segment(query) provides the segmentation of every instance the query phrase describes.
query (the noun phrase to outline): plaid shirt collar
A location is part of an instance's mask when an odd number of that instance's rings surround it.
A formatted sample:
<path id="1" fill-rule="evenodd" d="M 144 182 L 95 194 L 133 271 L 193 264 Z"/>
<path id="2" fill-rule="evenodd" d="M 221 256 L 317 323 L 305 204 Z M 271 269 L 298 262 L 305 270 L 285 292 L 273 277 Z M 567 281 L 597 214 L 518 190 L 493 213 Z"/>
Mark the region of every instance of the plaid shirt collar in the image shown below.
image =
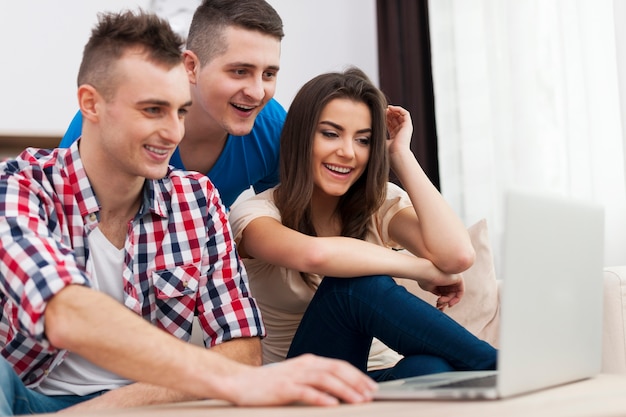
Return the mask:
<path id="1" fill-rule="evenodd" d="M 85 217 L 93 213 L 98 215 L 100 210 L 100 206 L 91 184 L 87 176 L 79 151 L 79 145 L 81 138 L 72 144 L 68 150 L 63 160 L 65 165 L 68 176 L 76 179 L 71 181 L 72 185 L 73 193 L 76 197 L 81 215 Z M 167 207 L 164 200 L 163 195 L 156 187 L 156 181 L 146 180 L 143 187 L 142 204 L 136 217 L 142 217 L 148 213 L 152 213 L 163 218 L 167 217 Z M 172 171 L 169 166 L 167 175 Z"/>

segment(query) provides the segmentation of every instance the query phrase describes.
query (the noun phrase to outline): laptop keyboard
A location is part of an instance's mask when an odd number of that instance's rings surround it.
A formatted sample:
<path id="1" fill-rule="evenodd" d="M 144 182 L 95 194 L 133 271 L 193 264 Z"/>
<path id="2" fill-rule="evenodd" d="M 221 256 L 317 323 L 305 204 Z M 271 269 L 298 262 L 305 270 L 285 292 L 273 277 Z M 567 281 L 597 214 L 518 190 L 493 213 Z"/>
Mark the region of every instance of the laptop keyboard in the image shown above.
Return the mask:
<path id="1" fill-rule="evenodd" d="M 453 382 L 437 385 L 437 388 L 446 388 L 469 387 L 476 387 L 478 388 L 495 386 L 497 374 L 495 374 L 485 376 L 461 380 Z"/>

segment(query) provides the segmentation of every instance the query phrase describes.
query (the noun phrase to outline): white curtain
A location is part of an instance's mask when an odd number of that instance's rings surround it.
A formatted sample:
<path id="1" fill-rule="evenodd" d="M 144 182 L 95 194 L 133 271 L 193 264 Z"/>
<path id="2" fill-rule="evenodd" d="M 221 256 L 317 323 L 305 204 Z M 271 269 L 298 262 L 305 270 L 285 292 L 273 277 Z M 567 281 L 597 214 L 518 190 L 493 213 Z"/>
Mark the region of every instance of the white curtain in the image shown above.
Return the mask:
<path id="1" fill-rule="evenodd" d="M 497 269 L 501 250 L 503 193 L 509 187 L 531 189 L 599 202 L 606 207 L 606 229 L 605 260 L 607 264 L 626 264 L 626 236 L 625 141 L 622 127 L 626 96 L 620 100 L 620 84 L 626 92 L 626 58 L 624 39 L 620 45 L 619 29 L 625 18 L 626 6 L 606 0 L 435 0 L 429 2 L 434 84 L 442 192 L 468 225 L 481 218 L 487 218 Z"/>

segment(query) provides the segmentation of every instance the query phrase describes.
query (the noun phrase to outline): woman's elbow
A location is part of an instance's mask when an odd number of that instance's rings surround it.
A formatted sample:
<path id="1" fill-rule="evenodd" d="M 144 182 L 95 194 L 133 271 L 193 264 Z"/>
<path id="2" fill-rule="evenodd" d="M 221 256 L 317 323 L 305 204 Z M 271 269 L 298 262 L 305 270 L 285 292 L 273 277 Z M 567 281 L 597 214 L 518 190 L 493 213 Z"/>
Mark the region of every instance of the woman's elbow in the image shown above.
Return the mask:
<path id="1" fill-rule="evenodd" d="M 446 273 L 452 274 L 456 274 L 464 272 L 474 264 L 476 256 L 476 252 L 472 246 L 456 250 L 452 253 L 442 259 L 439 263 L 435 263 L 440 270 Z"/>

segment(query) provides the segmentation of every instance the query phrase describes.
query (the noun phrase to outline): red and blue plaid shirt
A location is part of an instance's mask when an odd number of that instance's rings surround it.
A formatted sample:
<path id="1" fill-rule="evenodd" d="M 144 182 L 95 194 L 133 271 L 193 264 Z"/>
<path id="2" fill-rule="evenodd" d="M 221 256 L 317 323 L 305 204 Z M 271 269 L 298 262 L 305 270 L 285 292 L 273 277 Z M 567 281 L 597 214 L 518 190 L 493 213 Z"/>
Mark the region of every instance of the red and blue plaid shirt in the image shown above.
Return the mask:
<path id="1" fill-rule="evenodd" d="M 194 316 L 198 315 L 207 347 L 238 337 L 264 336 L 265 330 L 256 304 L 249 294 L 247 276 L 235 249 L 226 213 L 216 190 L 206 176 L 189 172 L 170 170 L 164 179 L 145 182 L 142 205 L 135 218 L 129 220 L 123 273 L 119 280 L 124 292 L 124 305 L 145 319 L 180 339 L 189 340 Z M 0 164 L 0 351 L 28 387 L 37 386 L 44 377 L 67 354 L 48 343 L 44 331 L 44 314 L 48 300 L 70 284 L 92 286 L 84 268 L 90 255 L 87 236 L 98 224 L 99 204 L 84 170 L 76 142 L 70 149 L 43 150 L 27 149 L 18 158 Z"/>

